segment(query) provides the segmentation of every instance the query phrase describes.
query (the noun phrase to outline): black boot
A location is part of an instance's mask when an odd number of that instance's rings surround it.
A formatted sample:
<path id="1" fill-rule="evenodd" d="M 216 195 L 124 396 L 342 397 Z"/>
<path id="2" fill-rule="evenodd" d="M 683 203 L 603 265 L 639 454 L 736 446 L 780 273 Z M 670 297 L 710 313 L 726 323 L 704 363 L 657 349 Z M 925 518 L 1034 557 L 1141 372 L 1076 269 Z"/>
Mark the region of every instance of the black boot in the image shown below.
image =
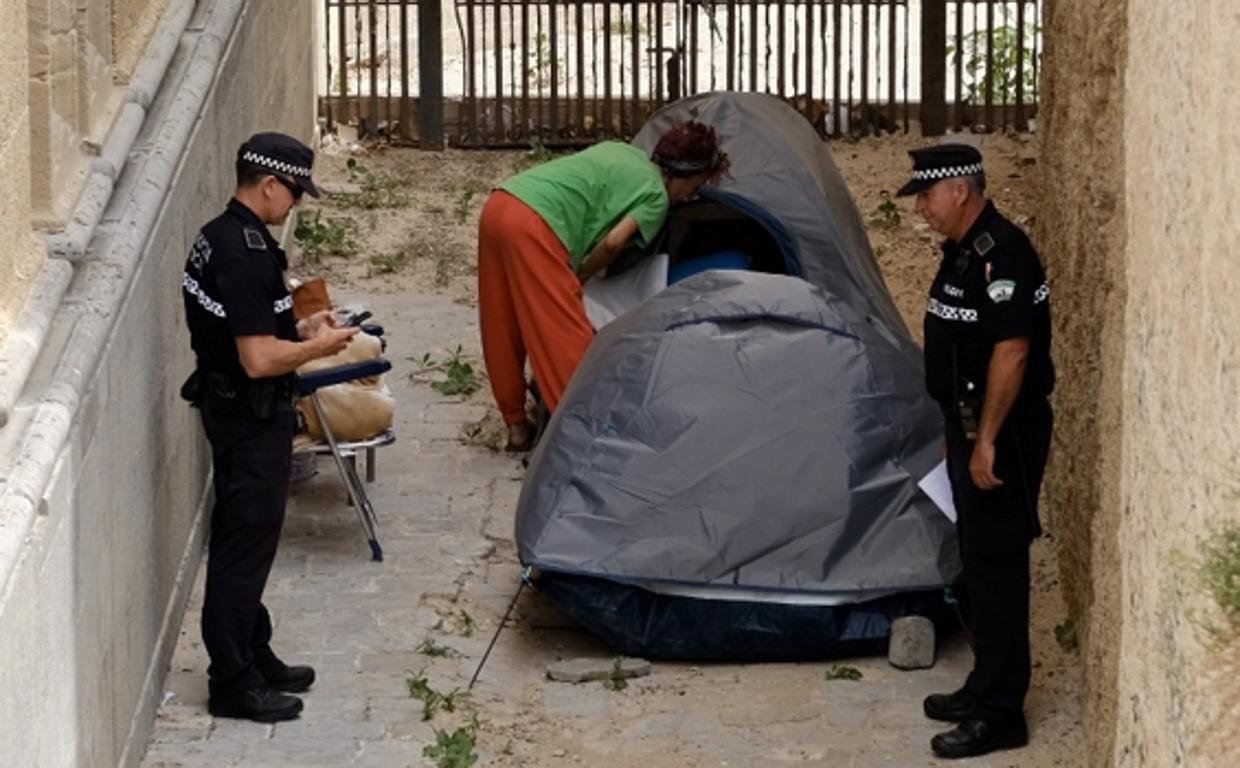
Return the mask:
<path id="1" fill-rule="evenodd" d="M 289 666 L 277 657 L 268 646 L 255 652 L 254 665 L 269 687 L 275 690 L 287 693 L 300 693 L 310 688 L 316 680 L 315 670 L 309 666 Z"/>
<path id="2" fill-rule="evenodd" d="M 932 750 L 937 756 L 945 758 L 960 758 L 984 755 L 994 751 L 1024 747 L 1028 742 L 1027 728 L 1023 716 L 1014 719 L 1000 722 L 974 719 L 966 720 L 958 725 L 955 729 L 934 736 L 931 742 Z"/>
<path id="3" fill-rule="evenodd" d="M 263 672 L 264 679 L 273 690 L 289 693 L 299 693 L 307 690 L 312 686 L 316 678 L 314 669 L 309 666 L 285 666 L 277 672 Z"/>
<path id="4" fill-rule="evenodd" d="M 304 707 L 302 701 L 298 698 L 264 686 L 247 689 L 239 693 L 225 696 L 221 695 L 211 695 L 208 704 L 208 710 L 212 716 L 252 720 L 266 723 L 283 721 L 297 718 Z"/>
<path id="5" fill-rule="evenodd" d="M 960 722 L 975 717 L 975 702 L 973 696 L 964 688 L 949 694 L 932 694 L 924 700 L 923 707 L 926 717 L 936 720 L 948 722 Z"/>

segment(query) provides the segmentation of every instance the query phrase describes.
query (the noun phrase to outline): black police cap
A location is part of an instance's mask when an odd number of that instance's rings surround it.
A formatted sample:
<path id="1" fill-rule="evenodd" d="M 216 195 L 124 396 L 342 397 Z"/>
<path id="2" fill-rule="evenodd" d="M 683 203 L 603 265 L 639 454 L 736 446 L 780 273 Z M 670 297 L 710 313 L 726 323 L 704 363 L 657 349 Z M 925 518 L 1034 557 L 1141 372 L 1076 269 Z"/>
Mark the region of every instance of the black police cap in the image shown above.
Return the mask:
<path id="1" fill-rule="evenodd" d="M 913 178 L 897 192 L 897 196 L 913 195 L 930 188 L 941 180 L 970 176 L 983 173 L 982 154 L 974 147 L 963 144 L 944 144 L 924 148 L 912 150 L 909 153 L 913 160 Z"/>
<path id="2" fill-rule="evenodd" d="M 276 132 L 265 132 L 252 135 L 238 150 L 238 159 L 262 169 L 281 174 L 291 179 L 308 194 L 317 198 L 320 194 L 311 177 L 314 155 L 314 150 L 292 136 Z"/>

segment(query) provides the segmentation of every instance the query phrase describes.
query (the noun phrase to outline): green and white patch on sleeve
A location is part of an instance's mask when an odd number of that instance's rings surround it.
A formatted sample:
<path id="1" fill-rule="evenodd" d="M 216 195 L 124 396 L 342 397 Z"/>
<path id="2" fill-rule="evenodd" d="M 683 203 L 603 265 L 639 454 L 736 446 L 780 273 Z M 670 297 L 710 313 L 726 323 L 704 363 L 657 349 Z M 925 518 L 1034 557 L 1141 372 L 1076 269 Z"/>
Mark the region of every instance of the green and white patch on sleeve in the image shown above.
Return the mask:
<path id="1" fill-rule="evenodd" d="M 989 284 L 986 290 L 992 302 L 997 303 L 1008 301 L 1013 297 L 1015 291 L 1016 285 L 1015 281 L 1006 279 L 1000 279 Z"/>

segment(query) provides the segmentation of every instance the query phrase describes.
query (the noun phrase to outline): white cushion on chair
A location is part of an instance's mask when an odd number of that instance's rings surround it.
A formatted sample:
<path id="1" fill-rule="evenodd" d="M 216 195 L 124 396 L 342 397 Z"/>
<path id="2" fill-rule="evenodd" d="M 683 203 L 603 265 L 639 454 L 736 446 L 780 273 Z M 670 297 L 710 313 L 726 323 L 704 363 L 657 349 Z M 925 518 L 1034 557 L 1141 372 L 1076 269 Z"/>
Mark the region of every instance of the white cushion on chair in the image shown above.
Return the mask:
<path id="1" fill-rule="evenodd" d="M 337 442 L 364 440 L 381 434 L 392 426 L 394 411 L 394 400 L 381 375 L 320 388 L 316 393 Z M 382 352 L 380 338 L 358 333 L 343 351 L 333 356 L 309 362 L 298 369 L 300 374 L 367 360 L 380 358 Z M 297 403 L 306 420 L 308 436 L 317 441 L 325 439 L 317 414 L 307 397 Z"/>

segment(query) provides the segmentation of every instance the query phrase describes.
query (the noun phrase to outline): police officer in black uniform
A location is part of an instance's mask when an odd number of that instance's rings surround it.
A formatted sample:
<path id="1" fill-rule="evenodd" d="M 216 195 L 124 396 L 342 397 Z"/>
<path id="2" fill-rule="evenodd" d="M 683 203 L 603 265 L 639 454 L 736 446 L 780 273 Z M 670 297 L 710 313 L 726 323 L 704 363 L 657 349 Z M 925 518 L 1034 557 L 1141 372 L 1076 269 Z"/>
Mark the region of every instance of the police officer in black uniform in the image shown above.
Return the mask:
<path id="1" fill-rule="evenodd" d="M 987 200 L 981 153 L 968 145 L 948 144 L 912 151 L 913 178 L 898 194 L 916 196 L 916 211 L 945 239 L 941 265 L 932 287 L 924 326 L 926 378 L 929 394 L 941 404 L 946 424 L 946 453 L 955 506 L 975 661 L 964 687 L 954 693 L 929 695 L 923 706 L 929 718 L 958 723 L 955 729 L 934 736 L 931 746 L 936 755 L 953 759 L 1024 746 L 1028 739 L 1023 707 L 1030 680 L 1029 620 L 1030 544 L 1041 533 L 1037 503 L 1051 438 L 1052 414 L 1048 400 L 1054 381 L 1051 348 L 1050 292 L 1042 264 L 1028 237 Z"/>
<path id="2" fill-rule="evenodd" d="M 319 196 L 310 176 L 314 151 L 292 137 L 275 133 L 256 134 L 240 147 L 236 160 L 237 189 L 225 212 L 204 226 L 194 241 L 182 277 L 182 291 L 197 368 L 183 388 L 183 396 L 199 407 L 213 456 L 215 500 L 211 524 L 202 629 L 209 660 L 209 709 L 213 715 L 273 722 L 298 717 L 303 702 L 291 694 L 308 689 L 315 679 L 311 667 L 285 665 L 271 649 L 271 620 L 261 598 L 276 551 L 283 521 L 296 416 L 293 404 L 294 370 L 303 363 L 341 351 L 357 328 L 340 328 L 331 313 L 320 313 L 299 323 L 293 318 L 293 302 L 284 281 L 287 258 L 266 226 L 282 224 L 304 193 Z"/>

